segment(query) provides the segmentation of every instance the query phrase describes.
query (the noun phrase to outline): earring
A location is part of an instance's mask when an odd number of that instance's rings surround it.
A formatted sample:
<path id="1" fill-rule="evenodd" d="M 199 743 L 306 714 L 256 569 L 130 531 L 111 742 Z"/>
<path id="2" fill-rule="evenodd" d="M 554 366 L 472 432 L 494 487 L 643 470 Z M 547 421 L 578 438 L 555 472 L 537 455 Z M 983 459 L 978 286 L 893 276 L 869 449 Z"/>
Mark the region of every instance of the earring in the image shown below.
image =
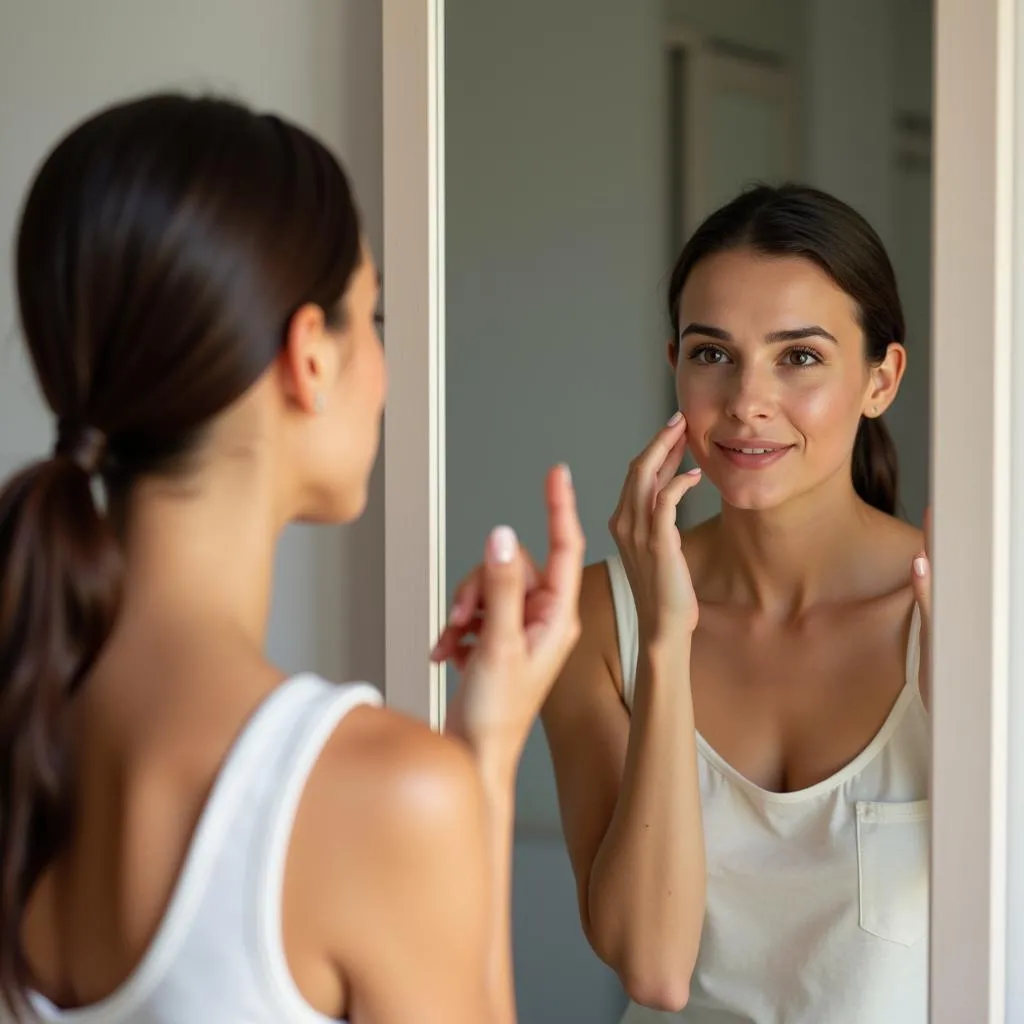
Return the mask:
<path id="1" fill-rule="evenodd" d="M 326 408 L 326 401 L 324 395 L 318 392 L 314 398 L 314 411 L 318 414 L 322 414 Z"/>

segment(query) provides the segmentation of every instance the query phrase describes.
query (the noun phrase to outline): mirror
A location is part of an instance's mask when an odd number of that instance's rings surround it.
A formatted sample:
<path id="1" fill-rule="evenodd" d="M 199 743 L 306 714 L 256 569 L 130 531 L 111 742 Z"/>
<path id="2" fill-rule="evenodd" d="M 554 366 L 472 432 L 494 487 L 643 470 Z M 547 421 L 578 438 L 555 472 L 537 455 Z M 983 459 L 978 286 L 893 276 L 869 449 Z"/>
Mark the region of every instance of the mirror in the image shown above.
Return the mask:
<path id="1" fill-rule="evenodd" d="M 921 524 L 929 491 L 932 2 L 896 0 L 850 5 L 784 0 L 567 0 L 490 4 L 447 0 L 445 15 L 446 561 L 448 593 L 476 562 L 490 526 L 510 521 L 532 552 L 545 551 L 542 474 L 555 461 L 571 464 L 592 564 L 616 553 L 608 527 L 628 466 L 677 408 L 676 380 L 666 358 L 668 281 L 681 248 L 702 221 L 752 182 L 804 181 L 856 208 L 877 231 L 894 265 L 906 321 L 907 366 L 896 400 L 883 414 L 900 456 L 900 517 Z M 913 870 L 880 894 L 857 880 L 880 856 L 905 866 L 926 860 L 927 825 L 918 792 L 857 793 L 855 784 L 846 795 L 848 856 L 819 860 L 800 837 L 774 849 L 775 873 L 751 867 L 742 888 L 722 850 L 730 819 L 722 804 L 704 824 L 709 882 L 708 915 L 684 1020 L 733 1024 L 751 1019 L 802 1022 L 826 1019 L 825 1006 L 852 1022 L 925 1022 L 927 955 L 922 931 L 927 899 Z M 514 895 L 516 978 L 520 1018 L 530 1024 L 615 1024 L 629 1002 L 622 985 L 584 938 L 546 738 L 538 726 L 523 758 L 518 789 Z M 822 718 L 821 734 L 837 744 L 815 749 L 822 784 L 865 768 L 856 751 L 883 747 L 904 691 L 897 688 L 881 721 L 844 720 L 845 691 L 819 688 L 808 702 L 787 704 Z M 742 773 L 710 741 L 696 749 L 700 771 L 780 814 L 801 814 L 822 790 L 775 771 L 774 785 L 744 790 Z M 738 921 L 790 955 L 765 992 L 756 971 L 720 943 Z M 682 500 L 678 524 L 685 533 L 719 514 L 722 499 L 708 477 Z M 703 702 L 695 668 L 696 729 L 744 743 L 712 716 L 728 716 L 729 702 Z M 864 963 L 856 981 L 815 953 L 831 934 Z M 817 887 L 803 920 L 762 896 L 787 883 L 794 899 Z M 779 715 L 775 748 L 785 762 L 791 748 L 781 734 L 797 720 Z M 662 1018 L 633 1008 L 629 1024 Z M 900 966 L 897 976 L 876 965 L 890 955 Z"/>

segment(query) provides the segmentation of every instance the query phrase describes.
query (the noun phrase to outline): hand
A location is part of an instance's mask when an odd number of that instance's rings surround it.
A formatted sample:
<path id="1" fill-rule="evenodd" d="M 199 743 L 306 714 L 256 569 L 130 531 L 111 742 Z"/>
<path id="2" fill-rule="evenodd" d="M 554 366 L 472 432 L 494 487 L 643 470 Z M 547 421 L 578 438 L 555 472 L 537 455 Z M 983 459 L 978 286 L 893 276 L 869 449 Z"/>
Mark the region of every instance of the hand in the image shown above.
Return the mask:
<path id="1" fill-rule="evenodd" d="M 633 592 L 642 635 L 652 639 L 665 635 L 668 630 L 685 630 L 687 636 L 697 627 L 698 604 L 682 549 L 681 539 L 676 523 L 677 507 L 682 498 L 700 479 L 700 469 L 676 476 L 686 448 L 686 420 L 678 412 L 630 466 L 616 510 L 609 523 Z"/>
<path id="2" fill-rule="evenodd" d="M 485 560 L 462 582 L 456 592 L 448 624 L 430 657 L 437 662 L 452 661 L 463 673 L 459 691 L 448 707 L 446 731 L 462 736 L 477 751 L 495 755 L 504 766 L 514 770 L 531 727 L 555 679 L 580 635 L 578 605 L 585 543 L 568 470 L 560 466 L 548 474 L 546 485 L 549 531 L 549 555 L 546 567 L 539 571 L 508 527 L 499 527 L 490 535 Z"/>
<path id="3" fill-rule="evenodd" d="M 919 690 L 926 705 L 930 703 L 931 683 L 931 648 L 930 637 L 932 618 L 931 533 L 932 535 L 931 512 L 929 507 L 924 516 L 925 549 L 913 559 L 913 586 L 915 597 L 921 615 L 920 646 Z"/>

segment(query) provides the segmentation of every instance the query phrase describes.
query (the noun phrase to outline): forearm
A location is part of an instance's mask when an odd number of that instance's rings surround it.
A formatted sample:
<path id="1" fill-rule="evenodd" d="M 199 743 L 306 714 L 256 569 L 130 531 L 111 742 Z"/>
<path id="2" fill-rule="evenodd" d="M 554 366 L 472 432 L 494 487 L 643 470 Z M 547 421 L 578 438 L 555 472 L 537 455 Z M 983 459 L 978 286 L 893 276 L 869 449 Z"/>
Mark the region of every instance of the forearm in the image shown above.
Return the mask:
<path id="1" fill-rule="evenodd" d="M 511 903 L 512 854 L 514 831 L 516 759 L 506 752 L 480 746 L 464 735 L 458 723 L 450 720 L 446 732 L 468 745 L 475 759 L 485 798 L 487 814 L 487 845 L 489 860 L 489 883 L 490 926 L 487 939 L 487 976 L 485 980 L 491 1007 L 488 1020 L 496 1024 L 516 1024 L 515 993 L 512 960 Z"/>
<path id="2" fill-rule="evenodd" d="M 513 838 L 515 805 L 514 771 L 499 761 L 492 761 L 485 756 L 480 758 L 481 771 L 489 814 L 491 874 L 492 929 L 490 939 L 489 986 L 493 996 L 493 1021 L 497 1024 L 515 1024 L 516 1016 L 512 954 L 511 900 Z"/>
<path id="3" fill-rule="evenodd" d="M 705 864 L 690 678 L 690 644 L 688 636 L 668 643 L 647 643 L 642 637 L 631 723 L 620 792 L 609 827 L 593 863 L 587 893 L 591 936 L 598 953 L 617 971 L 634 999 L 668 1009 L 685 1002 L 700 939 L 705 903 Z"/>

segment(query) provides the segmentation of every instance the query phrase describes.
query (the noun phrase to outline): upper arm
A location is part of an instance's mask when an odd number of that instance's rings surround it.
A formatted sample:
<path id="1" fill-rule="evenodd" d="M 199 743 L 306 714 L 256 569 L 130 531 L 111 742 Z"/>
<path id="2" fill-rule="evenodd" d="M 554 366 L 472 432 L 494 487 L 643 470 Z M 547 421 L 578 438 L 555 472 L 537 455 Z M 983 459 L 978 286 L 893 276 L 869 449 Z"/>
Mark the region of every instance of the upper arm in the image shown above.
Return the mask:
<path id="1" fill-rule="evenodd" d="M 542 719 L 553 762 L 564 834 L 577 883 L 581 917 L 585 932 L 590 935 L 588 892 L 592 865 L 609 826 L 619 793 L 629 732 L 629 714 L 622 700 L 616 627 L 607 567 L 602 562 L 585 568 L 580 600 L 581 636 L 543 708 Z"/>
<path id="2" fill-rule="evenodd" d="M 326 761 L 311 813 L 320 819 L 321 837 L 319 871 L 324 884 L 321 896 L 327 940 L 347 991 L 349 1019 L 355 1024 L 402 1024 L 413 1020 L 427 1024 L 477 1024 L 492 1017 L 488 979 L 492 901 L 484 793 L 473 762 L 464 746 L 390 712 L 376 712 L 367 735 L 343 737 Z"/>

